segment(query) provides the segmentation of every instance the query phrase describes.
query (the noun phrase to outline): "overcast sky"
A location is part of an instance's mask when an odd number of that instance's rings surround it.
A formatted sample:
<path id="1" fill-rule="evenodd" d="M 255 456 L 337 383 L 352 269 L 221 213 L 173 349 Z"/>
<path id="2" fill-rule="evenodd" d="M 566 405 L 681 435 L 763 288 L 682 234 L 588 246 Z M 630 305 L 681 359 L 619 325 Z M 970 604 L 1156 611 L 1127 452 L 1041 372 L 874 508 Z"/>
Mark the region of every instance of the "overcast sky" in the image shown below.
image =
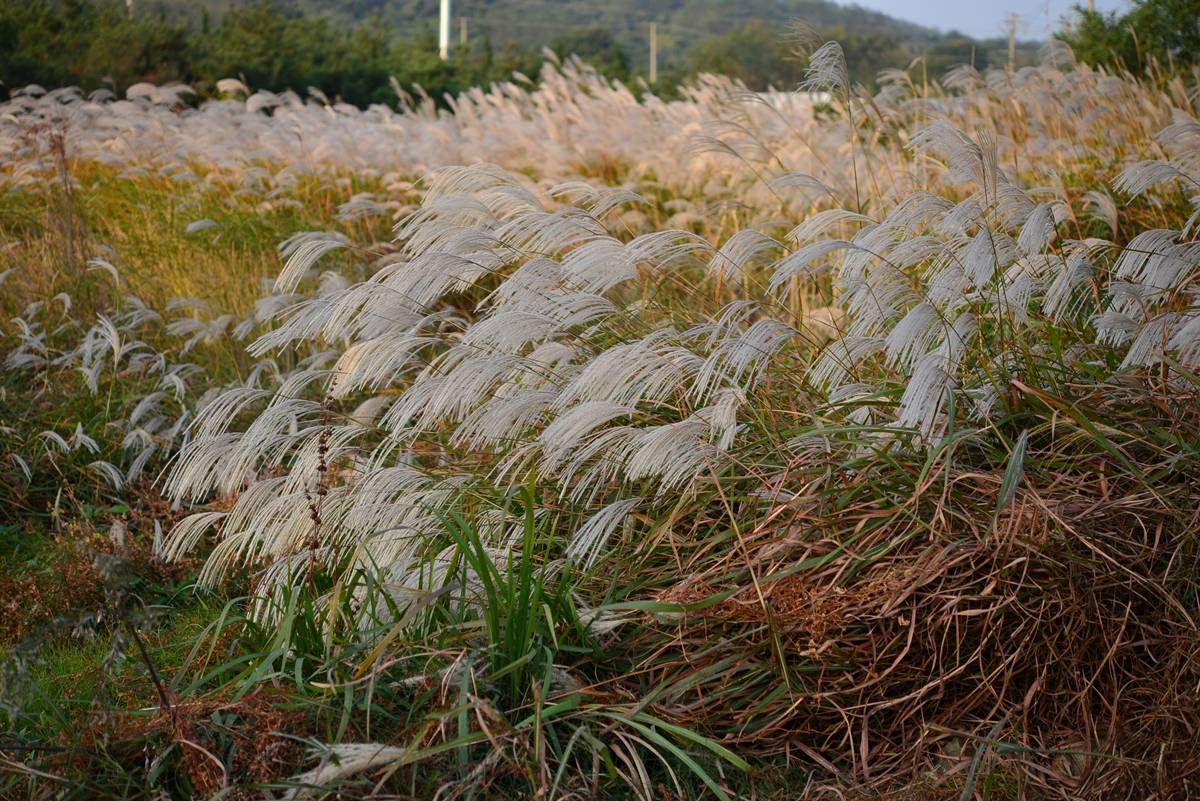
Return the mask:
<path id="1" fill-rule="evenodd" d="M 1059 27 L 1059 20 L 1070 11 L 1076 0 L 958 0 L 856 0 L 857 4 L 882 11 L 893 16 L 944 30 L 956 29 L 964 33 L 981 38 L 1007 36 L 1007 19 L 1012 12 L 1019 14 L 1018 38 L 1043 39 Z M 1097 9 L 1102 11 L 1123 10 L 1129 7 L 1129 0 L 1096 0 Z M 1086 0 L 1077 0 L 1081 4 L 1086 4 Z"/>

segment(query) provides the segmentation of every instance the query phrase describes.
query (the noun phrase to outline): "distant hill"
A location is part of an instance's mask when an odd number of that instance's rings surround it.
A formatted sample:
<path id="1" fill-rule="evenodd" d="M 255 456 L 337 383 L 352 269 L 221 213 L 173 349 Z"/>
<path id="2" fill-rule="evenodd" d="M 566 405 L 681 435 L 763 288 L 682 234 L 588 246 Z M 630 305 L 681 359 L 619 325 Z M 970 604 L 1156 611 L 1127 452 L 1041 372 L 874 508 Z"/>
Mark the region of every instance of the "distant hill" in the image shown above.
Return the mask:
<path id="1" fill-rule="evenodd" d="M 486 37 L 495 48 L 511 42 L 525 48 L 538 48 L 576 39 L 581 33 L 603 31 L 638 63 L 647 57 L 649 22 L 657 23 L 660 66 L 692 64 L 697 47 L 751 22 L 762 23 L 785 35 L 792 24 L 800 21 L 822 32 L 885 40 L 904 46 L 905 53 L 916 55 L 951 44 L 968 56 L 975 44 L 995 50 L 998 42 L 977 43 L 962 34 L 941 32 L 854 5 L 843 5 L 825 0 L 456 0 L 453 4 L 454 29 L 452 41 L 458 43 L 460 17 L 465 17 L 469 39 L 475 43 Z M 403 36 L 433 35 L 437 25 L 439 0 L 273 0 L 276 7 L 299 15 L 325 17 L 340 25 L 351 26 L 380 20 Z M 144 9 L 163 9 L 172 17 L 185 16 L 196 22 L 205 14 L 214 22 L 231 9 L 253 5 L 262 0 L 135 0 Z"/>
<path id="2" fill-rule="evenodd" d="M 941 32 L 861 8 L 820 0 L 459 0 L 454 7 L 454 57 L 440 59 L 436 44 L 437 0 L 132 0 L 133 18 L 127 16 L 126 0 L 0 0 L 0 90 L 37 83 L 48 86 L 74 85 L 90 90 L 102 85 L 119 90 L 141 81 L 190 83 L 202 93 L 212 93 L 219 79 L 238 74 L 254 88 L 316 90 L 358 105 L 396 100 L 391 84 L 426 92 L 438 102 L 470 88 L 509 78 L 516 72 L 537 77 L 544 61 L 541 49 L 580 56 L 607 77 L 635 84 L 649 78 L 648 35 L 651 22 L 658 26 L 657 94 L 672 98 L 692 76 L 702 72 L 726 74 L 753 89 L 796 87 L 804 80 L 806 65 L 791 34 L 797 22 L 841 43 L 852 81 L 870 86 L 884 68 L 909 68 L 914 81 L 935 80 L 951 66 L 969 62 L 982 69 L 1007 61 L 1007 44 Z M 459 19 L 466 21 L 467 47 L 458 47 Z M 1028 63 L 1030 49 L 1020 49 L 1017 62 Z"/>

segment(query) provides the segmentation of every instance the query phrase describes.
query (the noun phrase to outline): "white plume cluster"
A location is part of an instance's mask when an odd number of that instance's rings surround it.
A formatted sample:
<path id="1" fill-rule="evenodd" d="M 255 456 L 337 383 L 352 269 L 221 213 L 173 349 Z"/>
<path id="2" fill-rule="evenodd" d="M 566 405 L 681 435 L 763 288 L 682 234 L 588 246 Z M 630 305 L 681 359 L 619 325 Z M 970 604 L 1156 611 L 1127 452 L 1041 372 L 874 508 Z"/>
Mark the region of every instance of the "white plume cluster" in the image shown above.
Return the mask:
<path id="1" fill-rule="evenodd" d="M 520 180 L 492 166 L 436 172 L 423 205 L 400 226 L 400 260 L 384 265 L 367 281 L 340 288 L 297 300 L 278 325 L 251 347 L 258 353 L 322 343 L 315 354 L 273 391 L 253 385 L 235 387 L 208 400 L 197 412 L 193 437 L 172 469 L 169 487 L 178 502 L 198 501 L 213 493 L 242 492 L 227 517 L 201 512 L 178 528 L 167 544 L 171 554 L 189 550 L 204 526 L 221 521 L 222 539 L 205 574 L 215 579 L 233 562 L 290 563 L 313 540 L 354 553 L 359 566 L 387 565 L 397 585 L 418 581 L 420 548 L 443 526 L 442 513 L 481 483 L 521 482 L 530 471 L 560 488 L 562 502 L 590 519 L 567 544 L 566 555 L 587 565 L 635 506 L 625 495 L 632 489 L 662 502 L 721 470 L 737 434 L 739 405 L 762 379 L 769 360 L 796 332 L 747 303 L 735 302 L 713 322 L 683 331 L 648 326 L 638 310 L 636 280 L 643 275 L 668 274 L 682 254 L 697 260 L 720 255 L 689 231 L 663 232 L 621 243 L 594 212 L 583 208 L 547 209 Z M 335 239 L 310 234 L 293 242 L 282 290 L 293 290 Z M 371 405 L 370 417 L 329 415 L 327 401 L 382 390 L 388 393 L 358 400 L 358 409 Z M 461 313 L 462 297 L 475 297 L 468 314 Z M 605 212 L 618 208 L 611 198 L 602 199 Z"/>
<path id="2" fill-rule="evenodd" d="M 132 402 L 113 409 L 115 419 L 107 420 L 105 430 L 120 433 L 122 458 L 118 465 L 101 459 L 90 463 L 89 468 L 117 491 L 131 482 L 154 477 L 146 473 L 149 466 L 173 454 L 185 437 L 194 399 L 211 390 L 209 377 L 201 367 L 183 358 L 197 337 L 196 326 L 207 331 L 212 324 L 202 324 L 192 317 L 181 317 L 168 321 L 134 295 L 126 295 L 109 315 L 100 314 L 80 335 L 74 332 L 79 322 L 68 317 L 72 304 L 69 295 L 56 296 L 54 304 L 33 303 L 11 321 L 17 331 L 2 362 L 4 369 L 43 376 L 45 381 L 55 381 L 55 375 L 76 374 L 91 395 L 99 393 L 102 378 L 138 381 L 143 393 Z M 84 453 L 97 454 L 101 447 L 77 420 L 70 434 L 47 429 L 36 436 L 48 451 L 60 454 Z M 173 339 L 179 346 L 161 351 L 144 340 Z M 30 454 L 6 454 L 27 465 Z M 64 339 L 75 344 L 65 348 L 54 344 Z M 215 324 L 223 330 L 228 322 L 222 319 Z"/>

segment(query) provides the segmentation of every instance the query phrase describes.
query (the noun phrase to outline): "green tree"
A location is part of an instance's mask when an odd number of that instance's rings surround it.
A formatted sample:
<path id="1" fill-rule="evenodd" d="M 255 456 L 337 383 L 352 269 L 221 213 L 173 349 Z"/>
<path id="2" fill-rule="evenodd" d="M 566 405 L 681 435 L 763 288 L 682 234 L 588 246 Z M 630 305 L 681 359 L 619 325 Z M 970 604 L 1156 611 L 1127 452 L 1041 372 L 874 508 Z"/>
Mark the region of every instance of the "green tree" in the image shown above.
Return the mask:
<path id="1" fill-rule="evenodd" d="M 1057 36 L 1071 46 L 1077 58 L 1087 63 L 1140 73 L 1152 64 L 1174 67 L 1185 67 L 1200 63 L 1200 0 L 1134 0 L 1133 7 L 1125 14 L 1093 12 L 1076 5 L 1074 16 Z"/>
<path id="2" fill-rule="evenodd" d="M 108 84 L 119 91 L 136 82 L 147 80 L 162 83 L 184 77 L 186 69 L 186 33 L 183 27 L 170 24 L 160 18 L 128 20 L 124 4 L 114 0 L 92 1 L 86 0 L 0 0 L 0 85 L 13 88 L 34 82 L 51 87 L 75 84 L 87 89 Z"/>
<path id="3" fill-rule="evenodd" d="M 561 59 L 574 55 L 591 64 L 610 77 L 625 81 L 629 79 L 631 72 L 631 63 L 628 53 L 618 44 L 610 31 L 599 27 L 590 27 L 570 32 L 555 39 L 550 47 Z"/>
<path id="4" fill-rule="evenodd" d="M 737 27 L 722 36 L 709 39 L 695 47 L 690 58 L 690 66 L 694 71 L 724 74 L 742 81 L 751 89 L 761 90 L 771 86 L 781 89 L 792 89 L 802 80 L 805 70 L 805 62 L 795 54 L 795 47 L 782 30 L 759 19 L 753 19 Z"/>

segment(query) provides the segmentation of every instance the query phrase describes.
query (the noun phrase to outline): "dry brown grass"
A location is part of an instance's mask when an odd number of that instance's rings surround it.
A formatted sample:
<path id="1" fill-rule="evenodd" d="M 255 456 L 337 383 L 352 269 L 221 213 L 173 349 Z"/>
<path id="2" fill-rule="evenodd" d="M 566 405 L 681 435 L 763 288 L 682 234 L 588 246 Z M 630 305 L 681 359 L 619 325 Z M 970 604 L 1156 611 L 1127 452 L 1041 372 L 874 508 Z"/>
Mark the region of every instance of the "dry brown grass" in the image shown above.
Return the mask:
<path id="1" fill-rule="evenodd" d="M 659 709 L 745 751 L 818 763 L 850 785 L 889 788 L 932 774 L 940 785 L 959 787 L 985 773 L 1009 775 L 1023 798 L 1188 798 L 1200 784 L 1200 640 L 1196 616 L 1198 475 L 1187 465 L 1149 487 L 1137 485 L 1104 453 L 1067 460 L 1065 451 L 1078 446 L 1070 432 L 1061 429 L 1028 458 L 1065 467 L 1061 472 L 1038 471 L 990 525 L 985 510 L 996 507 L 1000 476 L 947 462 L 907 497 L 892 496 L 894 481 L 879 480 L 884 462 L 845 480 L 859 503 L 835 513 L 821 499 L 803 495 L 778 507 L 770 520 L 745 536 L 746 560 L 735 552 L 660 595 L 661 600 L 692 605 L 728 593 L 725 601 L 686 612 L 643 663 L 654 686 L 688 685 Z M 1122 447 L 1150 474 L 1163 456 L 1127 431 Z M 1140 415 L 1132 430 L 1154 429 L 1147 407 L 1124 406 Z M 800 471 L 783 488 L 802 488 L 810 477 Z"/>
<path id="2" fill-rule="evenodd" d="M 128 512 L 107 516 L 101 522 L 75 517 L 25 562 L 0 564 L 0 646 L 10 646 L 41 630 L 46 624 L 85 612 L 103 619 L 117 616 L 126 600 L 122 590 L 133 579 L 151 585 L 169 585 L 194 572 L 197 562 L 192 559 L 177 563 L 167 563 L 153 553 L 154 524 L 168 525 L 180 516 L 151 486 L 144 484 L 128 496 L 133 504 Z M 120 541 L 114 540 L 111 530 L 113 523 L 124 529 Z"/>

